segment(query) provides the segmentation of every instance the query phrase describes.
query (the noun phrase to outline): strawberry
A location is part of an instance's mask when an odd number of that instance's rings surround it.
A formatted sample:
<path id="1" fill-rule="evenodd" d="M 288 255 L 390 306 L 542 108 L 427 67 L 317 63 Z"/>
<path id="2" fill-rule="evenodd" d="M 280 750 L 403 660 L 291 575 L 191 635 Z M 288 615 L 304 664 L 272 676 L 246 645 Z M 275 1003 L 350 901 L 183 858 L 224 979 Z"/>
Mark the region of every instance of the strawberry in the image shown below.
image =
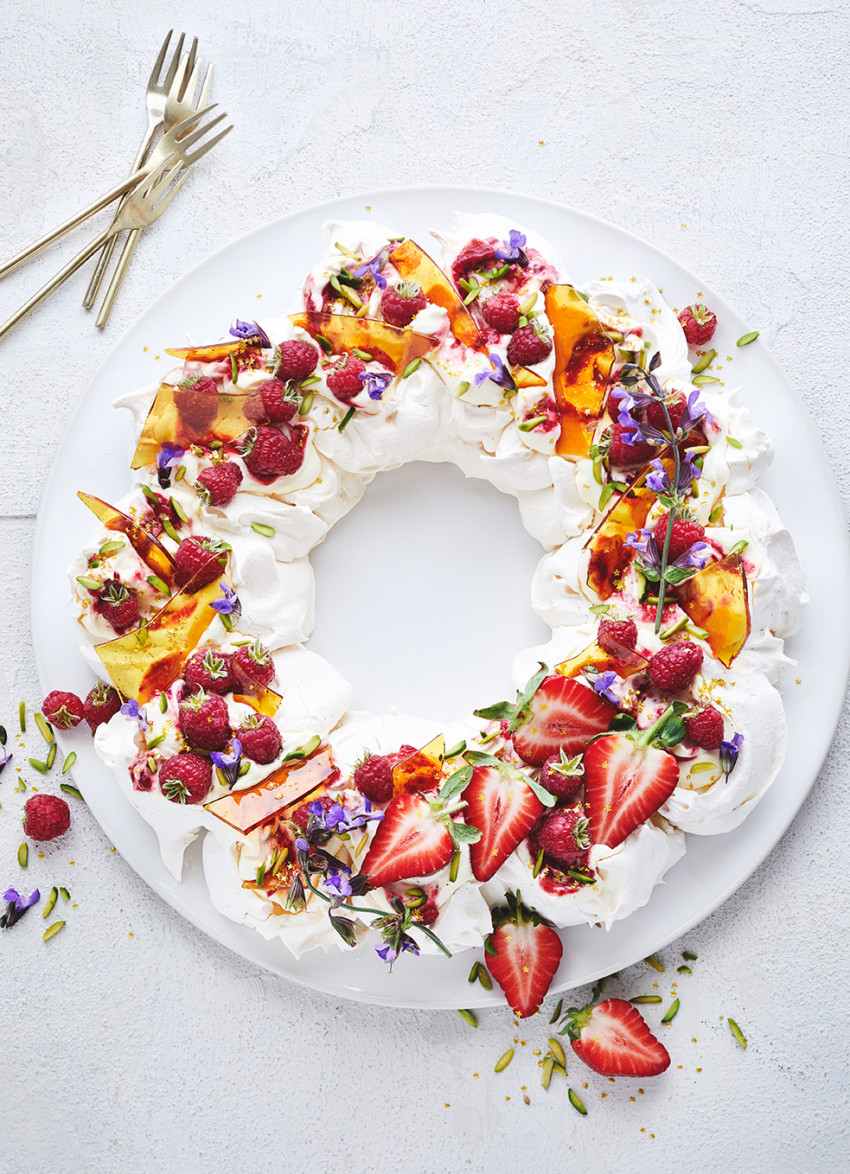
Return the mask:
<path id="1" fill-rule="evenodd" d="M 458 797 L 471 778 L 472 768 L 468 766 L 457 771 L 446 780 L 436 798 L 429 799 L 418 793 L 402 792 L 389 802 L 361 866 L 361 872 L 367 875 L 371 888 L 378 888 L 397 881 L 430 875 L 438 871 L 450 861 L 459 843 L 476 843 L 481 837 L 481 832 L 475 827 L 452 820 L 452 815 L 467 804 Z"/>
<path id="2" fill-rule="evenodd" d="M 550 757 L 562 750 L 569 756 L 580 755 L 589 739 L 607 729 L 616 712 L 615 708 L 591 689 L 574 680 L 556 674 L 539 680 L 540 673 L 530 683 L 538 682 L 530 694 L 529 688 L 518 698 L 517 713 L 511 718 L 510 725 L 515 751 L 529 765 L 540 766 Z M 478 711 L 480 716 L 488 716 L 488 711 Z"/>
<path id="3" fill-rule="evenodd" d="M 467 805 L 465 817 L 482 832 L 481 839 L 470 846 L 470 858 L 473 873 L 476 879 L 483 882 L 490 879 L 522 840 L 526 837 L 543 812 L 544 806 L 521 771 L 505 766 L 487 765 L 475 767 L 469 784 L 463 792 Z"/>
<path id="4" fill-rule="evenodd" d="M 596 1004 L 592 1002 L 582 1009 L 571 1008 L 567 1013 L 566 1023 L 560 1033 L 569 1035 L 573 1052 L 593 1070 L 605 1076 L 653 1076 L 664 1072 L 670 1064 L 670 1057 L 665 1047 L 653 1036 L 641 1015 L 632 1004 L 622 999 L 612 998 Z"/>
<path id="5" fill-rule="evenodd" d="M 529 1017 L 537 1012 L 559 967 L 563 951 L 562 942 L 556 931 L 543 922 L 537 912 L 526 908 L 519 901 L 519 894 L 507 893 L 508 907 L 493 910 L 494 931 L 485 941 L 488 969 L 502 989 L 513 1012 L 520 1018 Z"/>
<path id="6" fill-rule="evenodd" d="M 661 747 L 676 744 L 684 737 L 685 728 L 679 715 L 685 705 L 677 703 L 668 707 L 654 726 L 637 733 L 616 733 L 607 735 L 593 742 L 584 755 L 585 783 L 585 801 L 589 817 L 591 842 L 614 848 L 659 809 L 676 788 L 679 776 L 678 759 Z"/>

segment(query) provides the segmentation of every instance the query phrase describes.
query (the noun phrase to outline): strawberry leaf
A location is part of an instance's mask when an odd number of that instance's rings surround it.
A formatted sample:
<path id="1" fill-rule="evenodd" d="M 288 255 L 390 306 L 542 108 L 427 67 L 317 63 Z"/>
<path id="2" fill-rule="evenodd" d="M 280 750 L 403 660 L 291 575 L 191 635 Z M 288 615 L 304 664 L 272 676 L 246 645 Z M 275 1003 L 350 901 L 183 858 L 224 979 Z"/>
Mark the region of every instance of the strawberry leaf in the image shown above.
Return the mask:
<path id="1" fill-rule="evenodd" d="M 517 707 L 508 702 L 499 702 L 487 707 L 479 709 L 473 711 L 474 715 L 489 720 L 513 720 L 517 713 Z"/>
<path id="2" fill-rule="evenodd" d="M 497 768 L 508 777 L 527 784 L 539 800 L 547 807 L 555 806 L 557 800 L 534 779 L 523 771 L 485 752 L 469 751 L 464 756 L 465 760 L 475 766 L 491 766 Z"/>
<path id="3" fill-rule="evenodd" d="M 539 661 L 540 666 L 538 672 L 533 675 L 522 692 L 518 693 L 517 702 L 517 714 L 510 720 L 509 729 L 512 733 L 522 722 L 526 716 L 525 712 L 531 700 L 542 682 L 549 674 L 548 666 Z"/>
<path id="4" fill-rule="evenodd" d="M 453 839 L 457 843 L 476 843 L 482 838 L 482 832 L 476 827 L 460 822 L 449 822 L 448 829 Z"/>
<path id="5" fill-rule="evenodd" d="M 554 807 L 557 801 L 556 797 L 549 792 L 535 780 L 529 776 L 524 775 L 525 780 L 537 798 L 547 807 Z"/>
<path id="6" fill-rule="evenodd" d="M 466 766 L 454 772 L 446 779 L 438 794 L 438 802 L 442 805 L 447 805 L 454 799 L 458 797 L 468 784 L 472 777 L 472 766 Z"/>

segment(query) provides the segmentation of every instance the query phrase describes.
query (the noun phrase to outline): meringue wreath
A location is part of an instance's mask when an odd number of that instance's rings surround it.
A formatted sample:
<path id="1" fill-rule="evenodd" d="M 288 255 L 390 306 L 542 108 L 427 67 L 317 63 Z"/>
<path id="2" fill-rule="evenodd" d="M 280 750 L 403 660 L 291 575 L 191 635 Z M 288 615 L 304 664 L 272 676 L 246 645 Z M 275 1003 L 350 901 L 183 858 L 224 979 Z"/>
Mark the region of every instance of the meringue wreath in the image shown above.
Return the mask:
<path id="1" fill-rule="evenodd" d="M 102 527 L 71 567 L 72 603 L 87 660 L 122 705 L 95 730 L 95 747 L 131 803 L 156 831 L 165 865 L 179 880 L 185 847 L 203 832 L 203 868 L 215 908 L 293 951 L 370 943 L 391 966 L 401 953 L 451 952 L 484 945 L 508 893 L 535 925 L 613 924 L 647 902 L 654 886 L 686 851 L 686 834 L 719 834 L 739 825 L 770 785 L 784 758 L 783 639 L 799 628 L 805 594 L 792 541 L 759 483 L 772 448 L 707 348 L 690 349 L 681 322 L 649 280 L 569 282 L 547 241 L 500 216 L 464 216 L 427 247 L 372 222 L 329 223 L 326 255 L 307 276 L 289 316 L 233 325 L 224 341 L 171 350 L 178 364 L 163 384 L 122 397 L 137 423 L 133 489 L 116 506 L 80 492 Z M 531 584 L 532 607 L 551 629 L 549 642 L 519 654 L 513 666 L 516 697 L 482 697 L 479 710 L 441 726 L 422 718 L 349 711 L 350 687 L 334 667 L 305 646 L 313 626 L 314 586 L 309 554 L 379 472 L 416 460 L 446 462 L 516 498 L 524 526 L 544 550 Z"/>

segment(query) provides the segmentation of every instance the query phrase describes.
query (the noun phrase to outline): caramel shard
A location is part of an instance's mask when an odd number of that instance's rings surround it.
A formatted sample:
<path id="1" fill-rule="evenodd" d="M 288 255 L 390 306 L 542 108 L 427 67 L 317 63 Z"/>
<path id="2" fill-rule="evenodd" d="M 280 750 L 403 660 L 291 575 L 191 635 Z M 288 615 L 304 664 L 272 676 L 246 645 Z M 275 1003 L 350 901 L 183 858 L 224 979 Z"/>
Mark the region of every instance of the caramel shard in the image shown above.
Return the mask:
<path id="1" fill-rule="evenodd" d="M 163 383 L 160 387 L 146 419 L 131 465 L 133 469 L 155 464 L 161 445 L 165 442 L 187 448 L 193 444 L 209 446 L 212 440 L 230 444 L 256 424 L 257 414 L 251 410 L 259 406 L 257 392 L 220 393 L 200 392 Z"/>
<path id="2" fill-rule="evenodd" d="M 188 362 L 210 362 L 219 361 L 233 355 L 238 355 L 257 350 L 257 348 L 249 346 L 244 340 L 232 342 L 225 342 L 195 347 L 183 348 L 165 348 L 165 353 Z"/>
<path id="3" fill-rule="evenodd" d="M 393 791 L 395 796 L 407 792 L 415 793 L 430 790 L 437 786 L 442 777 L 445 754 L 445 735 L 440 734 L 416 752 L 393 766 Z"/>
<path id="4" fill-rule="evenodd" d="M 543 387 L 547 386 L 547 381 L 543 376 L 525 367 L 519 366 L 511 369 L 511 373 L 514 379 L 517 389 L 528 389 L 536 387 Z"/>
<path id="5" fill-rule="evenodd" d="M 746 575 L 742 561 L 737 554 L 730 554 L 717 562 L 711 563 L 676 588 L 677 603 L 693 623 L 707 632 L 707 641 L 714 655 L 728 668 L 741 651 L 750 633 L 751 623 Z"/>
<path id="6" fill-rule="evenodd" d="M 478 350 L 485 350 L 482 336 L 472 316 L 455 289 L 450 279 L 424 250 L 412 240 L 406 240 L 391 253 L 390 259 L 405 280 L 418 283 L 427 299 L 446 311 L 452 333 L 456 339 L 466 346 Z"/>
<path id="7" fill-rule="evenodd" d="M 262 715 L 273 717 L 283 700 L 280 694 L 266 686 L 256 682 L 254 687 L 250 692 L 238 693 L 233 693 L 233 700 L 249 706 Z"/>
<path id="8" fill-rule="evenodd" d="M 618 654 L 611 654 L 602 649 L 598 642 L 594 641 L 580 652 L 568 660 L 555 666 L 555 672 L 570 678 L 574 677 L 587 668 L 595 668 L 601 672 L 612 670 L 625 679 L 645 669 L 648 663 L 647 659 L 639 653 L 622 646 Z"/>
<path id="9" fill-rule="evenodd" d="M 413 360 L 425 357 L 436 345 L 436 338 L 404 328 L 399 328 L 377 320 L 349 315 L 309 311 L 291 315 L 290 320 L 296 327 L 304 330 L 315 339 L 321 337 L 329 343 L 332 353 L 348 353 L 356 349 L 367 352 L 376 361 L 386 366 L 396 374 L 401 374 Z"/>
<path id="10" fill-rule="evenodd" d="M 561 419 L 561 430 L 555 452 L 566 457 L 582 457 L 588 455 L 593 430 L 603 412 L 614 355 L 613 344 L 593 310 L 570 285 L 549 285 L 545 294 L 546 314 L 553 328 L 555 349 L 554 388 Z"/>
<path id="11" fill-rule="evenodd" d="M 311 793 L 339 777 L 339 771 L 333 762 L 329 748 L 325 746 L 317 749 L 309 758 L 281 765 L 257 785 L 240 791 L 234 791 L 206 804 L 205 808 L 233 828 L 245 834 L 277 817 L 283 817 L 285 812 Z"/>
<path id="12" fill-rule="evenodd" d="M 210 605 L 221 593 L 220 579 L 216 579 L 191 594 L 191 582 L 174 596 L 142 626 L 94 647 L 116 689 L 126 698 L 133 698 L 142 704 L 166 689 L 181 676 L 186 662 L 217 613 Z"/>
<path id="13" fill-rule="evenodd" d="M 139 556 L 168 586 L 172 585 L 175 572 L 175 564 L 169 552 L 138 522 L 101 499 L 79 491 L 77 495 L 84 504 L 95 514 L 108 530 L 123 533 Z"/>
<path id="14" fill-rule="evenodd" d="M 625 543 L 626 535 L 643 528 L 656 496 L 651 490 L 634 485 L 616 500 L 584 546 L 589 552 L 587 579 L 588 585 L 602 601 L 606 600 L 621 587 L 623 576 L 634 558 L 634 550 Z M 637 475 L 636 482 L 641 482 L 645 473 Z"/>

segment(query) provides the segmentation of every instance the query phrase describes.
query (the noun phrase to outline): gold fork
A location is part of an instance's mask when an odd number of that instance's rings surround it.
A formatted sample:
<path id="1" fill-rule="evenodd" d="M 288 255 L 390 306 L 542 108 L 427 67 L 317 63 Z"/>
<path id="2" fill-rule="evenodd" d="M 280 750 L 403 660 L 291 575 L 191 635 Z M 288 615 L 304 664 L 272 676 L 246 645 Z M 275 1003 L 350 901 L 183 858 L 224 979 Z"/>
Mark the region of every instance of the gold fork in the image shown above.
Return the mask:
<path id="1" fill-rule="evenodd" d="M 188 170 L 176 182 L 172 182 L 183 166 L 182 158 L 176 153 L 170 155 L 143 179 L 129 196 L 114 221 L 86 246 L 0 327 L 0 341 L 8 334 L 114 235 L 124 230 L 146 227 L 161 216 L 188 177 Z"/>

